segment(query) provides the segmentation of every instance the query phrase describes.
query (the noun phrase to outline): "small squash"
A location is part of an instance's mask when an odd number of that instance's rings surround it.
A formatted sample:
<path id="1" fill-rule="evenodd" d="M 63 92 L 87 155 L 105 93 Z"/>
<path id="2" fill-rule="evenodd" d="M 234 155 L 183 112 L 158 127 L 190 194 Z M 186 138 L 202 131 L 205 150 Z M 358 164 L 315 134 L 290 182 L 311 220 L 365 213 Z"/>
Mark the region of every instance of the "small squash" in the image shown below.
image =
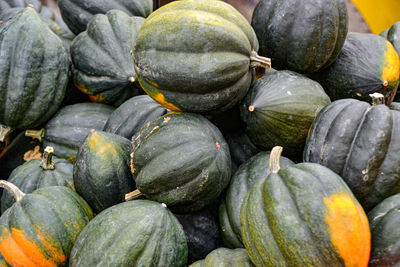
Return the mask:
<path id="1" fill-rule="evenodd" d="M 242 248 L 233 249 L 223 248 L 218 248 L 213 251 L 206 256 L 204 260 L 200 260 L 188 266 L 191 267 L 252 267 L 254 266 L 251 261 L 246 250 Z"/>

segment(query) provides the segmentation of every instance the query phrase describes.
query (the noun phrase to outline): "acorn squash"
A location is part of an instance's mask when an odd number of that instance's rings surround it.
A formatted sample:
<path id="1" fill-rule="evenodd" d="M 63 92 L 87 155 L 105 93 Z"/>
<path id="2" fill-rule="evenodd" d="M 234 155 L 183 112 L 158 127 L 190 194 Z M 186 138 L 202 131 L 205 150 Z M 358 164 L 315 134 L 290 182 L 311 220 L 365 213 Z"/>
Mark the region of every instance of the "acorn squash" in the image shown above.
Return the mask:
<path id="1" fill-rule="evenodd" d="M 200 260 L 188 266 L 191 267 L 252 267 L 254 266 L 251 261 L 246 250 L 241 248 L 235 249 L 222 248 L 218 248 L 213 251 L 206 256 L 204 260 Z"/>

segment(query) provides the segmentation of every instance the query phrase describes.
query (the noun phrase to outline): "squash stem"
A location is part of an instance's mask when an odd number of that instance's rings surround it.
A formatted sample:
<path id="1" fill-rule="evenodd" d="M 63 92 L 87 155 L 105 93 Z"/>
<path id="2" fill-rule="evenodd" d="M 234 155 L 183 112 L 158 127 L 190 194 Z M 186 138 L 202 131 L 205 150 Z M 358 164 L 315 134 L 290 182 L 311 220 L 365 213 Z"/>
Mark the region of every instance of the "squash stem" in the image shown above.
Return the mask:
<path id="1" fill-rule="evenodd" d="M 0 124 L 0 142 L 4 142 L 7 137 L 14 131 L 14 129 L 8 126 Z"/>
<path id="2" fill-rule="evenodd" d="M 53 147 L 49 146 L 47 146 L 44 150 L 43 157 L 41 163 L 40 162 L 40 167 L 45 170 L 52 170 L 55 168 L 54 163 L 53 159 L 52 161 L 52 156 L 54 151 Z"/>
<path id="3" fill-rule="evenodd" d="M 250 68 L 259 68 L 270 69 L 271 67 L 271 60 L 272 59 L 260 56 L 259 56 L 255 50 L 253 50 L 250 57 Z"/>
<path id="4" fill-rule="evenodd" d="M 383 94 L 378 93 L 374 93 L 369 95 L 372 99 L 372 105 L 374 106 L 382 104 L 385 104 L 385 98 Z"/>
<path id="5" fill-rule="evenodd" d="M 17 202 L 21 200 L 25 195 L 18 187 L 13 184 L 9 182 L 4 180 L 0 180 L 0 188 L 4 188 L 5 189 L 12 194 Z"/>
<path id="6" fill-rule="evenodd" d="M 125 201 L 128 201 L 136 199 L 143 195 L 138 189 L 135 190 L 129 193 L 125 194 Z"/>
<path id="7" fill-rule="evenodd" d="M 283 148 L 280 146 L 274 146 L 272 150 L 270 155 L 269 168 L 271 173 L 278 173 L 278 172 L 280 169 L 280 159 Z"/>
<path id="8" fill-rule="evenodd" d="M 45 129 L 43 128 L 39 130 L 26 130 L 25 132 L 25 136 L 31 137 L 31 138 L 39 140 L 39 142 L 42 142 L 44 138 L 45 133 Z"/>

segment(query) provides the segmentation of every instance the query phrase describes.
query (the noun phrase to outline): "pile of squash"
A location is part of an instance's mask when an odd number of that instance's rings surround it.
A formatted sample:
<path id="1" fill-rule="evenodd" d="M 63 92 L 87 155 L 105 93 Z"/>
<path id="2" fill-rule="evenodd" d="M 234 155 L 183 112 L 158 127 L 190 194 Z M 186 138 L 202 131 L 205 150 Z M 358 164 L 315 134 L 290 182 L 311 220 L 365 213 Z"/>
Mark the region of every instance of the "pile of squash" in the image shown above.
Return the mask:
<path id="1" fill-rule="evenodd" d="M 398 266 L 400 262 L 400 105 L 399 81 L 400 21 L 380 35 L 349 33 L 345 0 L 260 0 L 254 11 L 251 24 L 231 5 L 219 0 L 184 0 L 171 2 L 153 11 L 153 0 L 58 0 L 61 16 L 35 0 L 0 0 L 0 176 L 1 198 L 0 237 L 0 266 L 246 266 Z"/>

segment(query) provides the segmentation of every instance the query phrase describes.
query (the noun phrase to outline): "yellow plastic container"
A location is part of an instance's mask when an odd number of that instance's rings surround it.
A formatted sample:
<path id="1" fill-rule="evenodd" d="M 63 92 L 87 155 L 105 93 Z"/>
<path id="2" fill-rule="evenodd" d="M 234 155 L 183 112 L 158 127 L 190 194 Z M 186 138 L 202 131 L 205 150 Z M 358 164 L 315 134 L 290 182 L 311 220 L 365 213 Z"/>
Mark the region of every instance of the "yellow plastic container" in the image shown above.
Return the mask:
<path id="1" fill-rule="evenodd" d="M 384 30 L 388 28 L 396 22 L 400 20 L 400 0 L 351 0 L 358 9 L 364 18 L 370 29 L 373 33 L 378 34 Z"/>

